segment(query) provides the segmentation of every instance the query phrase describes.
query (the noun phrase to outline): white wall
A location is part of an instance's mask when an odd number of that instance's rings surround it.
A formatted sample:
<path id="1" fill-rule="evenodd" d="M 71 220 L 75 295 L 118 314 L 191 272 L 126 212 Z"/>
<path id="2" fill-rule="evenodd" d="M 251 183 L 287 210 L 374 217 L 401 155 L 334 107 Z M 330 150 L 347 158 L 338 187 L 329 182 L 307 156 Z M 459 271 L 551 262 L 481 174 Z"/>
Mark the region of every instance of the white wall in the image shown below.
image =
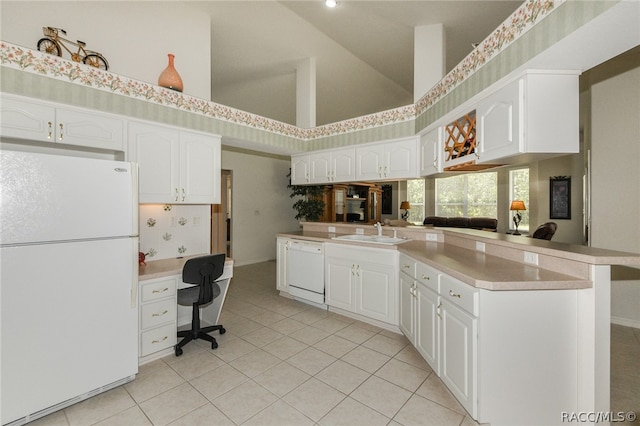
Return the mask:
<path id="1" fill-rule="evenodd" d="M 36 50 L 38 39 L 43 37 L 42 26 L 60 27 L 67 31 L 67 38 L 73 41 L 79 39 L 87 43 L 86 48 L 100 52 L 107 58 L 111 72 L 156 85 L 158 77 L 168 63 L 167 53 L 176 54 L 175 66 L 182 78 L 184 85 L 184 93 L 207 100 L 211 100 L 211 77 L 210 22 L 209 17 L 182 2 L 116 1 L 4 1 L 0 2 L 1 21 L 0 38 L 4 41 Z M 63 58 L 70 59 L 69 53 L 63 52 Z"/>
<path id="2" fill-rule="evenodd" d="M 538 162 L 534 164 L 536 172 L 530 174 L 530 204 L 532 204 L 530 212 L 530 232 L 534 231 L 538 226 L 546 222 L 552 221 L 559 225 L 552 241 L 573 244 L 583 244 L 583 175 L 582 154 L 575 154 L 558 157 Z M 550 219 L 550 197 L 549 178 L 553 176 L 571 176 L 571 219 Z M 535 199 L 535 207 L 533 204 Z"/>
<path id="3" fill-rule="evenodd" d="M 640 126 L 640 49 L 635 49 L 635 53 L 606 64 L 592 77 L 596 81 L 591 90 L 592 101 L 591 118 L 592 139 L 591 246 L 640 253 Z M 612 322 L 640 328 L 640 269 L 612 267 Z M 609 76 L 602 76 L 602 72 L 607 72 Z"/>
<path id="4" fill-rule="evenodd" d="M 276 258 L 276 234 L 300 230 L 299 222 L 294 219 L 295 213 L 292 207 L 295 200 L 289 197 L 290 192 L 287 187 L 290 160 L 248 154 L 222 149 L 222 168 L 232 170 L 232 255 L 236 265 L 251 264 Z"/>

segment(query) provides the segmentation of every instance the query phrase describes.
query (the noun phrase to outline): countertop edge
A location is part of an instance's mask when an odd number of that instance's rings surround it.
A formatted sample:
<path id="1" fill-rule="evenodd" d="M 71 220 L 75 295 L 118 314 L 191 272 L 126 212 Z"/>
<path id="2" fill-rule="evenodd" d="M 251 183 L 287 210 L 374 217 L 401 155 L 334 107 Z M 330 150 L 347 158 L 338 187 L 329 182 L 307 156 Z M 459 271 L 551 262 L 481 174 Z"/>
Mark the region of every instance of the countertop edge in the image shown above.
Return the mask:
<path id="1" fill-rule="evenodd" d="M 184 265 L 187 260 L 197 257 L 204 256 L 204 254 L 200 254 L 201 255 L 186 256 L 182 258 L 173 258 L 148 261 L 144 264 L 139 265 L 138 281 L 144 281 L 181 274 Z M 234 259 L 227 257 L 225 261 L 225 268 L 234 265 Z"/>
<path id="2" fill-rule="evenodd" d="M 454 277 L 475 288 L 493 291 L 555 290 L 578 289 L 592 288 L 593 284 L 590 280 L 585 280 L 572 276 L 558 273 L 534 266 L 522 264 L 518 262 L 505 260 L 490 255 L 480 254 L 474 251 L 458 247 L 454 248 L 458 252 L 468 254 L 469 258 L 475 258 L 480 255 L 483 261 L 488 258 L 497 262 L 506 262 L 522 269 L 541 271 L 543 275 L 550 275 L 550 280 L 532 280 L 532 279 L 517 281 L 483 279 L 477 276 L 483 273 L 473 273 L 473 269 L 479 270 L 480 266 L 466 266 L 467 271 L 462 272 L 429 258 L 428 253 L 430 246 L 432 252 L 439 251 L 438 255 L 443 258 L 447 255 L 442 253 L 445 243 L 413 240 L 413 245 L 410 241 L 396 245 L 390 245 L 339 240 L 332 239 L 332 237 L 345 234 L 302 231 L 276 234 L 278 238 L 287 238 L 319 242 L 392 250 L 396 250 Z"/>

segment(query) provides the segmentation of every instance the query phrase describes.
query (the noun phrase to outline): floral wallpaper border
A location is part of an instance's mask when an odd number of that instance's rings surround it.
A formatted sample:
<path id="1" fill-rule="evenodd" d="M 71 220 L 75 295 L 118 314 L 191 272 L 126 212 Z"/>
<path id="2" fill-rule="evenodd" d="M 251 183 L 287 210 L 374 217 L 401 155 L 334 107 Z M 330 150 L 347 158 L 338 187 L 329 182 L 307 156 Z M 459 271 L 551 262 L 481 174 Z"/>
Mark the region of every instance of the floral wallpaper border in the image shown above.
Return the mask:
<path id="1" fill-rule="evenodd" d="M 53 78 L 151 102 L 193 113 L 197 113 L 213 118 L 306 141 L 348 133 L 406 121 L 413 120 L 450 92 L 467 78 L 526 32 L 556 7 L 567 0 L 529 0 L 524 3 L 500 26 L 415 104 L 312 128 L 306 129 L 170 90 L 148 83 L 142 82 L 68 60 L 11 44 L 3 41 L 0 42 L 0 65 L 47 76 Z"/>

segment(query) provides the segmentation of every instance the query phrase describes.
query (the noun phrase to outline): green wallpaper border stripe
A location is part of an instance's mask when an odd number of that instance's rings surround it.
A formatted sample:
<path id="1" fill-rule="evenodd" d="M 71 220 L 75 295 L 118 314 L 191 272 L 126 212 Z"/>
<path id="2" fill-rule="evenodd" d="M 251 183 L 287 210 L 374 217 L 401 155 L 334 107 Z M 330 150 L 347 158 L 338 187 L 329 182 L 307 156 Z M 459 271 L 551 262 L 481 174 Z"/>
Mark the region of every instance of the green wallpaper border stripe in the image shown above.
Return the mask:
<path id="1" fill-rule="evenodd" d="M 459 83 L 450 79 L 442 97 L 424 109 L 418 116 L 410 117 L 412 108 L 391 109 L 389 116 L 382 113 L 321 127 L 319 131 L 312 129 L 298 129 L 291 132 L 294 136 L 260 128 L 263 123 L 283 125 L 288 133 L 292 126 L 257 117 L 257 128 L 242 122 L 234 122 L 234 116 L 227 120 L 215 118 L 202 113 L 188 111 L 177 106 L 164 105 L 160 102 L 149 102 L 142 98 L 90 87 L 91 83 L 71 82 L 43 74 L 38 74 L 32 63 L 28 72 L 17 68 L 23 66 L 21 61 L 37 63 L 41 56 L 25 53 L 25 58 L 11 58 L 5 51 L 0 69 L 0 90 L 7 92 L 86 108 L 218 134 L 234 139 L 233 146 L 240 150 L 241 141 L 247 141 L 247 151 L 256 151 L 256 143 L 273 152 L 302 152 L 339 147 L 383 140 L 413 136 L 513 71 L 519 68 L 536 55 L 621 1 L 614 0 L 581 1 L 573 0 L 556 0 L 557 5 L 546 16 L 538 17 L 537 21 L 486 63 L 469 65 L 469 73 Z M 538 7 L 544 4 L 539 0 L 529 0 L 518 10 L 523 11 L 527 6 Z M 320 134 L 328 129 L 331 135 L 308 138 L 304 135 Z M 381 121 L 389 124 L 377 125 L 368 123 L 383 117 L 391 117 Z M 496 42 L 504 43 L 504 35 L 497 31 Z M 526 20 L 521 20 L 513 28 L 527 24 Z M 238 111 L 239 117 L 245 113 Z"/>

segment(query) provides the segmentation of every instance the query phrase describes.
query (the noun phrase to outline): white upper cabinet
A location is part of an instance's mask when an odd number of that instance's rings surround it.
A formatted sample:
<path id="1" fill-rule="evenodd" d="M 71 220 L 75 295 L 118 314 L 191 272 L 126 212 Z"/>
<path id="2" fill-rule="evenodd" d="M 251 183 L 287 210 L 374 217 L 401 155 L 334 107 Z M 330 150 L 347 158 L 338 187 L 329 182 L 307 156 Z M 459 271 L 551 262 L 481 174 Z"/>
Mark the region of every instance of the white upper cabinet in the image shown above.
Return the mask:
<path id="1" fill-rule="evenodd" d="M 181 202 L 193 204 L 220 204 L 221 176 L 221 141 L 220 137 L 208 134 L 188 131 L 180 131 L 180 174 Z"/>
<path id="2" fill-rule="evenodd" d="M 102 149 L 118 151 L 124 151 L 125 129 L 125 120 L 119 117 L 99 112 L 40 101 L 38 100 L 11 95 L 3 94 L 1 105 L 0 133 L 3 137 L 44 142 L 48 142 Z"/>
<path id="3" fill-rule="evenodd" d="M 299 154 L 291 156 L 291 185 L 301 185 L 310 184 L 311 177 L 310 166 L 310 158 L 309 154 Z"/>
<path id="4" fill-rule="evenodd" d="M 139 199 L 141 203 L 200 204 L 220 204 L 220 138 L 214 135 L 181 130 L 151 123 L 131 122 L 129 126 L 128 159 L 139 164 Z"/>
<path id="5" fill-rule="evenodd" d="M 418 136 L 408 138 L 388 141 L 365 145 L 357 146 L 355 151 L 356 157 L 356 180 L 361 181 L 367 181 L 414 178 L 418 176 Z"/>
<path id="6" fill-rule="evenodd" d="M 476 108 L 477 122 L 477 142 L 476 150 L 479 163 L 501 160 L 520 154 L 544 154 L 575 153 L 579 152 L 579 97 L 578 74 L 573 72 L 566 73 L 529 71 L 519 78 L 482 99 Z"/>
<path id="7" fill-rule="evenodd" d="M 355 148 L 351 147 L 349 148 L 340 148 L 329 150 L 316 151 L 311 153 L 291 155 L 291 185 L 321 184 L 343 182 L 349 182 L 355 180 Z"/>
<path id="8" fill-rule="evenodd" d="M 360 146 L 356 148 L 356 179 L 365 181 L 368 180 L 379 180 L 384 178 L 384 144 L 380 143 L 378 144 Z"/>
<path id="9" fill-rule="evenodd" d="M 309 154 L 311 175 L 310 179 L 310 183 L 315 184 L 338 182 L 346 182 L 354 180 L 355 176 L 355 148 L 345 148 L 319 152 Z"/>
<path id="10" fill-rule="evenodd" d="M 427 176 L 442 172 L 442 157 L 444 153 L 442 145 L 442 140 L 443 130 L 442 126 L 438 126 L 438 127 L 423 135 L 420 141 L 420 176 Z"/>

